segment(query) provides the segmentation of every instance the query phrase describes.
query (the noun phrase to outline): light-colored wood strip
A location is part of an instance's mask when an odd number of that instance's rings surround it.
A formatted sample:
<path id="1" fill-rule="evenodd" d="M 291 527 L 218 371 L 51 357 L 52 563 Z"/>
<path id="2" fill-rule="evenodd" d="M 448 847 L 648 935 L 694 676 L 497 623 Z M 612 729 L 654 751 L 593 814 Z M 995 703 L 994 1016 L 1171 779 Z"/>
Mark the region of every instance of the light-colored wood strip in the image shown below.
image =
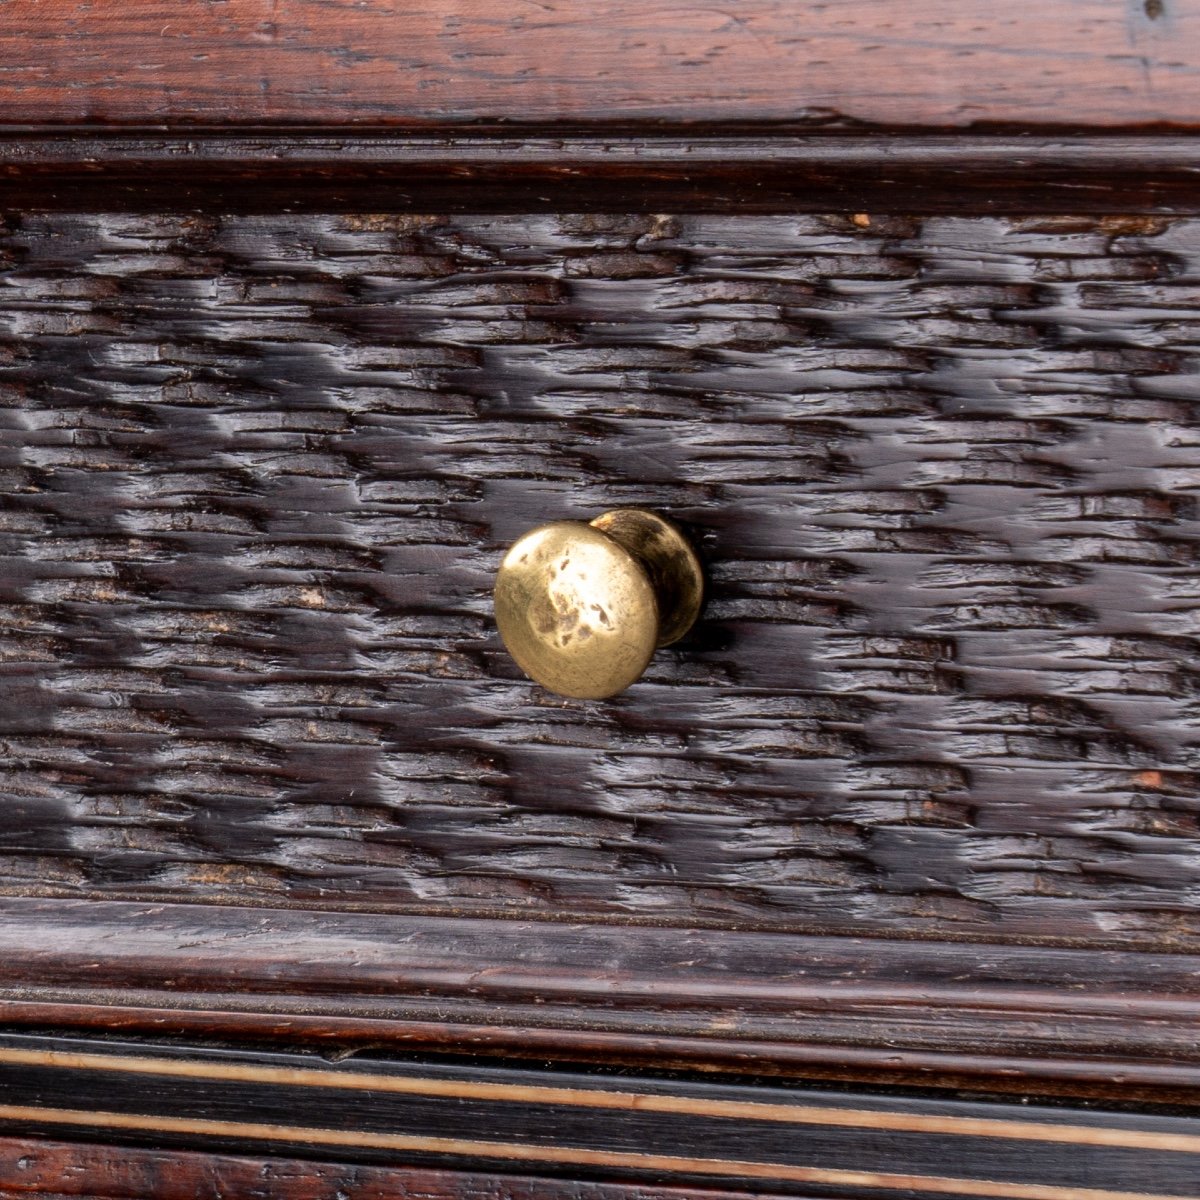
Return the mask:
<path id="1" fill-rule="evenodd" d="M 309 1127 L 296 1127 L 261 1123 L 9 1105 L 0 1105 L 0 1119 L 97 1129 L 128 1130 L 300 1143 L 312 1145 L 479 1157 L 527 1163 L 653 1170 L 682 1174 L 761 1179 L 988 1198 L 995 1200 L 1190 1200 L 1186 1196 L 974 1179 L 809 1167 L 778 1163 L 713 1159 L 643 1153 Z"/>
<path id="2" fill-rule="evenodd" d="M 964 1117 L 675 1096 L 647 1093 L 403 1076 L 310 1068 L 267 1067 L 252 1064 L 0 1047 L 0 1064 L 46 1066 L 69 1070 L 105 1071 L 234 1082 L 367 1091 L 446 1098 L 539 1104 L 848 1128 L 858 1128 L 967 1137 L 998 1138 L 1115 1148 L 1200 1154 L 1200 1135 L 1094 1126 L 1056 1125 L 1009 1119 Z"/>

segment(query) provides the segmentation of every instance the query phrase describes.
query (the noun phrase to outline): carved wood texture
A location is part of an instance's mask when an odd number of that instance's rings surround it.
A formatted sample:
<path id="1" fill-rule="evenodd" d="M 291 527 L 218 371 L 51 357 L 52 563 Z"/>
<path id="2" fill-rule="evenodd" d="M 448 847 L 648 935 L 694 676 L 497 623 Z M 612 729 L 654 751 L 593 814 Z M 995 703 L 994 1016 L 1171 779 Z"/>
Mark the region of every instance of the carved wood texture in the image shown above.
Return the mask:
<path id="1" fill-rule="evenodd" d="M 25 213 L 0 236 L 0 886 L 6 893 L 620 917 L 931 935 L 1076 937 L 1166 948 L 1197 944 L 1200 922 L 1196 680 L 1197 294 L 1200 224 L 1190 219 L 636 215 L 603 216 L 121 215 Z M 502 547 L 535 523 L 632 502 L 662 509 L 691 528 L 710 565 L 711 602 L 695 635 L 656 657 L 645 681 L 612 703 L 559 701 L 522 679 L 493 634 L 488 590 Z"/>

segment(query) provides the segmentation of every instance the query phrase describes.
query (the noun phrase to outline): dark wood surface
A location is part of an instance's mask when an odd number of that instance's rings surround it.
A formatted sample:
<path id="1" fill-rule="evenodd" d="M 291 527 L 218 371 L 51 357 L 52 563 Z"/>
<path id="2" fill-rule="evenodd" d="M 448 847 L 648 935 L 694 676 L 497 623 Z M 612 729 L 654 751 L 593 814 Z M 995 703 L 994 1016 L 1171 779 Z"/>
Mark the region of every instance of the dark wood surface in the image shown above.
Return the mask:
<path id="1" fill-rule="evenodd" d="M 312 1155 L 388 1165 L 563 1174 L 575 1181 L 619 1178 L 644 1184 L 765 1186 L 792 1195 L 973 1196 L 1013 1200 L 1125 1200 L 1193 1196 L 1200 1179 L 1200 1120 L 1193 1114 L 987 1102 L 932 1095 L 875 1095 L 792 1086 L 738 1086 L 685 1078 L 665 1079 L 415 1061 L 396 1063 L 376 1054 L 329 1062 L 314 1054 L 234 1051 L 172 1045 L 0 1036 L 0 1129 L 11 1135 L 36 1133 L 162 1148 Z"/>
<path id="2" fill-rule="evenodd" d="M 1157 1090 L 1194 1104 L 1200 1088 L 1200 1013 L 1195 1002 L 1200 968 L 1196 955 L 606 925 L 251 909 L 231 907 L 12 899 L 0 902 L 0 1018 L 8 1028 L 69 1028 L 234 1041 L 292 1041 L 338 1053 L 364 1045 L 403 1049 L 793 1075 L 1146 1098 Z"/>
<path id="3" fill-rule="evenodd" d="M 468 213 L 878 213 L 913 212 L 951 215 L 1086 214 L 1130 219 L 1129 215 L 1200 213 L 1200 183 L 1194 137 L 1177 133 L 1042 133 L 838 134 L 644 127 L 635 133 L 548 127 L 513 130 L 474 128 L 421 133 L 387 131 L 261 132 L 45 128 L 0 136 L 0 205 L 16 210 L 77 212 L 83 195 L 93 211 L 241 213 Z"/>
<path id="4" fill-rule="evenodd" d="M 1125 1200 L 1197 1194 L 1198 982 L 1196 353 L 1200 5 L 1188 0 L 797 4 L 752 0 L 713 10 L 559 0 L 522 6 L 244 0 L 190 7 L 15 1 L 0 18 L 0 1126 L 0 1196 L 393 1195 L 462 1200 L 729 1200 L 729 1194 Z M 663 508 L 694 534 L 712 577 L 706 620 L 626 697 L 603 705 L 558 701 L 523 681 L 494 638 L 487 592 L 502 547 L 531 524 L 627 503 Z"/>
<path id="5" fill-rule="evenodd" d="M 682 1188 L 629 1183 L 605 1183 L 489 1172 L 467 1172 L 300 1159 L 279 1154 L 252 1156 L 156 1149 L 124 1145 L 84 1144 L 28 1137 L 0 1139 L 0 1196 L 5 1200 L 55 1200 L 59 1197 L 86 1197 L 90 1200 L 206 1200 L 224 1197 L 250 1197 L 256 1200 L 287 1196 L 290 1200 L 732 1200 L 747 1193 L 691 1186 Z"/>
<path id="6" fill-rule="evenodd" d="M 3 666 L 0 879 L 8 894 L 593 917 L 926 937 L 1035 937 L 1162 950 L 1197 946 L 1196 709 L 1195 284 L 1200 228 L 1189 219 L 598 215 L 491 216 L 24 214 L 10 218 L 0 243 Z M 488 593 L 502 547 L 533 524 L 630 503 L 659 507 L 689 526 L 710 565 L 711 602 L 694 636 L 657 656 L 644 682 L 609 704 L 559 701 L 523 680 L 494 634 Z"/>
<path id="7" fill-rule="evenodd" d="M 9 125 L 50 122 L 391 124 L 422 125 L 477 121 L 787 122 L 832 127 L 866 124 L 960 128 L 983 124 L 1116 127 L 1162 124 L 1195 126 L 1200 118 L 1200 9 L 1194 0 L 1062 0 L 1055 3 L 994 4 L 984 0 L 849 0 L 836 4 L 741 0 L 722 6 L 652 6 L 633 0 L 559 0 L 514 5 L 484 0 L 469 5 L 327 0 L 237 0 L 179 8 L 156 0 L 93 4 L 72 0 L 17 0 L 6 5 L 0 32 L 0 111 Z"/>

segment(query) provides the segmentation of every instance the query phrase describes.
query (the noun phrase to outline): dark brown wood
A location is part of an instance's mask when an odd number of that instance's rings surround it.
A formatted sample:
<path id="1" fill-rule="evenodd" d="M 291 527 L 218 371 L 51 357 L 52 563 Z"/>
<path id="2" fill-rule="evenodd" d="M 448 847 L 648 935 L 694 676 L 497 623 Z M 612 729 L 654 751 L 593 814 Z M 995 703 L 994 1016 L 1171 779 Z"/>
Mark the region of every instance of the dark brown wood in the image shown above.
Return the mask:
<path id="1" fill-rule="evenodd" d="M 488 1200 L 732 1200 L 726 1192 L 1057 1200 L 1183 1200 L 1200 1192 L 1200 833 L 1198 809 L 1195 265 L 1200 261 L 1200 4 L 1182 0 L 930 4 L 908 0 L 667 10 L 620 0 L 408 5 L 337 0 L 232 0 L 192 7 L 13 1 L 0 12 L 0 930 L 0 1171 L 0 1197 L 269 1194 Z M 534 523 L 630 503 L 666 510 L 702 545 L 712 579 L 705 622 L 628 694 L 608 705 L 560 702 L 523 681 L 495 639 L 487 594 L 502 547 Z"/>
<path id="2" fill-rule="evenodd" d="M 0 785 L 11 799 L 0 839 L 0 885 L 12 894 L 621 919 L 932 938 L 1034 938 L 1167 951 L 1200 945 L 1195 778 L 1196 470 L 1193 278 L 1200 226 L 1163 217 L 1018 219 L 884 216 L 27 215 L 11 218 L 2 240 L 0 619 L 3 623 Z M 489 593 L 501 550 L 533 524 L 629 503 L 658 507 L 688 525 L 711 565 L 711 602 L 694 636 L 657 656 L 645 681 L 610 704 L 559 701 L 527 683 L 499 647 Z"/>
<path id="3" fill-rule="evenodd" d="M 677 1188 L 631 1183 L 600 1183 L 558 1178 L 540 1178 L 493 1172 L 459 1172 L 425 1168 L 330 1162 L 274 1155 L 257 1157 L 58 1141 L 36 1138 L 0 1138 L 0 1196 L 5 1200 L 26 1200 L 30 1195 L 50 1200 L 60 1197 L 86 1197 L 92 1200 L 189 1200 L 212 1197 L 287 1197 L 291 1200 L 732 1200 L 745 1194 L 697 1187 Z"/>
<path id="4" fill-rule="evenodd" d="M 1200 182 L 1194 137 L 1183 135 L 881 135 L 649 131 L 601 134 L 555 130 L 470 130 L 432 134 L 368 132 L 132 132 L 69 129 L 0 137 L 0 205 L 18 209 L 77 211 L 83 194 L 95 210 L 148 212 L 183 208 L 210 213 L 431 213 L 691 212 L 820 213 L 1070 214 L 1193 213 L 1200 211 Z"/>
<path id="5" fill-rule="evenodd" d="M 1119 1078 L 1126 1088 L 1200 1088 L 1200 1010 L 1195 1001 L 1200 960 L 1191 955 L 842 938 L 576 924 L 250 910 L 220 907 L 12 900 L 0 904 L 0 1014 L 8 1025 L 96 1025 L 113 1030 L 290 1039 L 572 1059 L 610 1058 L 657 1065 L 693 1064 L 751 1073 L 840 1071 L 843 1076 L 898 1080 L 1019 1077 L 1026 1090 L 1041 1084 L 1097 1088 Z"/>
<path id="6" fill-rule="evenodd" d="M 575 1179 L 625 1178 L 653 1184 L 733 1182 L 807 1195 L 814 1189 L 922 1198 L 947 1194 L 1013 1200 L 1128 1200 L 1192 1196 L 1200 1176 L 1200 1118 L 1195 1114 L 1085 1110 L 918 1095 L 870 1095 L 787 1086 L 747 1087 L 690 1079 L 666 1080 L 361 1057 L 331 1064 L 312 1054 L 250 1052 L 72 1039 L 0 1036 L 0 1128 L 9 1133 L 36 1132 L 162 1148 L 294 1152 L 395 1165 L 439 1165 L 469 1170 L 561 1172 Z"/>
<path id="7" fill-rule="evenodd" d="M 1193 0 L 1064 0 L 1060 3 L 999 5 L 983 0 L 862 0 L 798 6 L 785 0 L 744 0 L 727 7 L 654 7 L 635 0 L 564 0 L 516 5 L 484 0 L 471 4 L 354 3 L 349 0 L 237 0 L 179 8 L 148 0 L 110 4 L 17 0 L 6 5 L 0 33 L 0 111 L 8 124 L 55 122 L 190 123 L 382 123 L 429 126 L 454 121 L 758 121 L 839 126 L 862 124 L 959 128 L 991 123 L 1059 126 L 1196 125 L 1200 118 L 1200 12 Z"/>

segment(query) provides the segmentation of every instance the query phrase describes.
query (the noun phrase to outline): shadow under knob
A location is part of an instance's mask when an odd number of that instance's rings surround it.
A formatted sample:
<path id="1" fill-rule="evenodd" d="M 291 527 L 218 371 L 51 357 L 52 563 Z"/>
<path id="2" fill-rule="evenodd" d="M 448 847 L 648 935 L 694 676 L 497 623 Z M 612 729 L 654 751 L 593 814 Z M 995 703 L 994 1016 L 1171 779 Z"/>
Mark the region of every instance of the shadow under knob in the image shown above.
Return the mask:
<path id="1" fill-rule="evenodd" d="M 540 526 L 520 538 L 507 553 L 498 572 L 494 596 L 497 624 L 505 646 L 525 674 L 552 692 L 573 698 L 600 699 L 620 693 L 642 675 L 655 649 L 684 637 L 700 613 L 704 581 L 699 560 L 687 539 L 674 524 L 655 513 L 638 509 L 617 509 L 590 522 L 560 521 Z"/>

